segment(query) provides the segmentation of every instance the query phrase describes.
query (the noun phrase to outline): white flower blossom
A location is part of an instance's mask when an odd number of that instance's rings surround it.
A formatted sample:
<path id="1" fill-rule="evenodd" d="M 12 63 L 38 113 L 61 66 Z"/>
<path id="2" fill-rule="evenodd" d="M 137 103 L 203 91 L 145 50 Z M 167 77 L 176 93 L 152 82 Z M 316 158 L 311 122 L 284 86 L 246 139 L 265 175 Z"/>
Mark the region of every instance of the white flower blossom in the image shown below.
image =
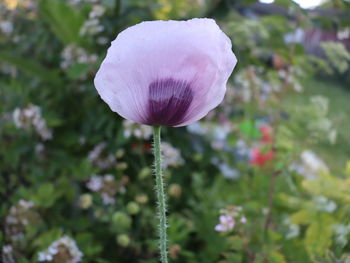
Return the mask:
<path id="1" fill-rule="evenodd" d="M 10 245 L 4 245 L 2 248 L 2 254 L 0 258 L 0 261 L 6 263 L 16 263 L 16 260 L 14 259 L 13 252 L 13 247 Z"/>
<path id="2" fill-rule="evenodd" d="M 85 22 L 82 27 L 80 31 L 80 35 L 83 36 L 88 35 L 92 35 L 92 36 L 97 34 L 103 31 L 104 30 L 104 26 L 101 25 L 99 19 L 93 18 L 95 19 L 90 19 Z"/>
<path id="3" fill-rule="evenodd" d="M 300 232 L 300 228 L 299 226 L 294 224 L 290 224 L 289 227 L 288 231 L 286 235 L 286 239 L 291 239 L 299 236 Z"/>
<path id="4" fill-rule="evenodd" d="M 27 225 L 37 218 L 37 215 L 32 209 L 34 206 L 33 202 L 31 201 L 20 200 L 17 205 L 12 206 L 9 211 L 9 214 L 6 216 L 4 221 L 5 225 L 4 229 L 7 236 L 11 238 L 11 240 L 15 241 L 19 241 L 23 239 L 25 235 Z"/>
<path id="5" fill-rule="evenodd" d="M 294 170 L 301 175 L 309 179 L 313 179 L 317 177 L 320 173 L 325 172 L 329 172 L 329 170 L 327 166 L 322 160 L 319 156 L 316 155 L 313 151 L 309 150 L 306 150 L 301 153 L 301 163 L 296 163 L 292 164 L 291 169 Z"/>
<path id="6" fill-rule="evenodd" d="M 350 225 L 339 224 L 335 224 L 332 226 L 335 236 L 335 241 L 339 246 L 344 247 L 348 244 L 348 236 L 350 232 Z"/>
<path id="7" fill-rule="evenodd" d="M 0 21 L 0 31 L 6 35 L 10 35 L 13 31 L 14 27 L 12 22 L 7 20 L 3 21 Z"/>
<path id="8" fill-rule="evenodd" d="M 86 185 L 88 189 L 92 190 L 92 191 L 96 192 L 100 190 L 101 190 L 103 184 L 102 177 L 95 175 L 93 175 L 87 183 Z"/>
<path id="9" fill-rule="evenodd" d="M 95 18 L 100 17 L 105 13 L 106 9 L 104 6 L 100 5 L 94 5 L 90 13 L 89 14 L 89 18 Z"/>
<path id="10" fill-rule="evenodd" d="M 124 120 L 123 123 L 124 138 L 129 138 L 132 136 L 137 137 L 135 138 L 147 140 L 150 139 L 151 136 L 153 132 L 151 127 L 146 125 L 141 125 L 133 122 L 129 120 Z"/>
<path id="11" fill-rule="evenodd" d="M 98 192 L 101 195 L 103 204 L 108 205 L 110 205 L 115 203 L 115 195 L 117 191 L 117 185 L 113 175 L 107 174 L 102 176 L 100 175 L 92 175 L 86 185 L 87 188 L 94 192 Z"/>
<path id="12" fill-rule="evenodd" d="M 18 75 L 18 71 L 17 68 L 10 64 L 3 62 L 1 62 L 0 65 L 0 72 L 6 75 L 10 75 L 11 77 L 15 77 Z"/>
<path id="13" fill-rule="evenodd" d="M 67 46 L 66 46 L 62 52 L 61 56 L 62 60 L 61 64 L 61 68 L 66 69 L 70 67 L 72 65 L 77 63 L 82 64 L 92 64 L 96 62 L 98 58 L 99 57 L 95 54 L 88 54 L 88 52 L 84 49 L 80 47 L 75 44 L 71 44 Z"/>
<path id="14" fill-rule="evenodd" d="M 102 196 L 102 200 L 103 204 L 108 205 L 114 204 L 115 202 L 115 198 L 110 196 L 108 193 L 102 193 L 101 196 Z"/>
<path id="15" fill-rule="evenodd" d="M 161 149 L 163 156 L 163 160 L 162 164 L 164 169 L 168 167 L 169 166 L 176 167 L 183 164 L 185 162 L 184 161 L 181 156 L 180 151 L 179 149 L 173 147 L 170 143 L 164 142 L 162 142 L 161 145 Z"/>
<path id="16" fill-rule="evenodd" d="M 211 143 L 211 145 L 214 149 L 221 150 L 225 148 L 226 148 L 227 144 L 226 139 L 229 134 L 232 130 L 232 126 L 225 123 L 225 124 L 218 126 L 219 125 L 214 125 L 207 123 L 201 123 L 197 122 L 187 126 L 187 130 L 192 133 L 194 134 L 208 137 Z"/>
<path id="17" fill-rule="evenodd" d="M 314 200 L 315 208 L 319 211 L 330 213 L 333 213 L 337 208 L 337 204 L 333 201 L 328 199 L 327 197 L 323 196 L 318 196 L 314 198 Z"/>
<path id="18" fill-rule="evenodd" d="M 32 104 L 31 104 L 26 107 L 27 108 L 22 109 L 16 108 L 13 113 L 13 120 L 17 128 L 27 129 L 34 128 L 35 130 L 43 140 L 48 140 L 52 139 L 52 132 L 47 126 L 45 121 L 42 116 L 40 107 Z"/>
<path id="19" fill-rule="evenodd" d="M 238 170 L 234 168 L 231 167 L 225 163 L 220 163 L 218 166 L 219 169 L 221 173 L 225 178 L 230 179 L 236 179 L 240 177 L 240 174 Z"/>
<path id="20" fill-rule="evenodd" d="M 98 36 L 97 40 L 96 40 L 99 45 L 104 45 L 108 43 L 109 41 L 110 40 L 106 37 L 101 37 L 103 36 L 99 37 Z"/>
<path id="21" fill-rule="evenodd" d="M 339 30 L 337 33 L 337 38 L 340 40 L 350 39 L 350 28 L 348 27 L 344 28 L 343 30 Z"/>
<path id="22" fill-rule="evenodd" d="M 111 153 L 104 153 L 104 149 L 105 150 L 107 145 L 106 142 L 101 142 L 94 147 L 92 151 L 89 152 L 88 156 L 88 160 L 97 167 L 104 170 L 104 169 L 108 169 L 112 167 L 116 164 L 116 157 Z"/>
<path id="23" fill-rule="evenodd" d="M 42 262 L 46 262 L 50 261 L 55 260 L 58 262 L 65 263 L 77 263 L 81 261 L 83 256 L 83 254 L 79 249 L 77 246 L 76 242 L 74 240 L 67 236 L 63 236 L 63 237 L 53 242 L 46 251 L 40 252 L 39 251 L 38 257 L 38 261 Z M 65 260 L 63 261 L 58 261 L 60 260 Z"/>

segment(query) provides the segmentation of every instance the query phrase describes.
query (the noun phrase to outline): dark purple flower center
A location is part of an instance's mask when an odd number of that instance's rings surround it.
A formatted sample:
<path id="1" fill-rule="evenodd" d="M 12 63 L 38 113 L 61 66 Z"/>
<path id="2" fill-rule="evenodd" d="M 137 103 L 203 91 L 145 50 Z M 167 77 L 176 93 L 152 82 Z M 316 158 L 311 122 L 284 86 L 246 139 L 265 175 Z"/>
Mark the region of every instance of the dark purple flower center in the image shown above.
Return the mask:
<path id="1" fill-rule="evenodd" d="M 156 80 L 149 85 L 148 104 L 147 124 L 151 125 L 174 126 L 181 124 L 183 122 L 188 109 L 193 99 L 193 92 L 190 84 L 184 81 L 175 80 L 171 78 Z"/>

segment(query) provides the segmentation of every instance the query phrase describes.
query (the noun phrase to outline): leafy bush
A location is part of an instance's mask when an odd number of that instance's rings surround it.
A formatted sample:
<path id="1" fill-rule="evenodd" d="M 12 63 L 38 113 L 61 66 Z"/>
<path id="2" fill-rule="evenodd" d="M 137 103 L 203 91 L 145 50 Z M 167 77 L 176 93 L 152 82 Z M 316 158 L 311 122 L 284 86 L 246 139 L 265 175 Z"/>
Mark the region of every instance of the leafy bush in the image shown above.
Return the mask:
<path id="1" fill-rule="evenodd" d="M 127 26 L 149 19 L 179 19 L 209 15 L 215 17 L 232 39 L 239 65 L 230 82 L 224 102 L 203 120 L 186 128 L 164 129 L 163 146 L 169 202 L 169 252 L 172 262 L 252 262 L 256 263 L 313 262 L 350 262 L 349 247 L 350 218 L 349 167 L 342 173 L 329 168 L 313 150 L 313 145 L 334 144 L 337 138 L 336 123 L 329 117 L 327 97 L 313 96 L 307 104 L 286 103 L 291 94 L 303 92 L 303 80 L 337 69 L 346 71 L 346 51 L 341 44 L 322 44 L 331 62 L 306 55 L 301 44 L 285 41 L 285 35 L 314 22 L 305 12 L 289 1 L 275 1 L 286 6 L 292 19 L 274 14 L 255 19 L 242 16 L 242 8 L 251 8 L 243 1 L 177 1 L 47 0 L 31 1 L 5 0 L 0 6 L 0 71 L 1 105 L 0 126 L 1 146 L 0 209 L 2 262 L 67 262 L 158 262 L 156 235 L 155 202 L 152 171 L 151 128 L 134 124 L 117 116 L 100 100 L 93 86 L 94 75 L 112 39 Z M 347 24 L 340 19 L 339 25 Z M 333 63 L 338 59 L 342 64 Z"/>

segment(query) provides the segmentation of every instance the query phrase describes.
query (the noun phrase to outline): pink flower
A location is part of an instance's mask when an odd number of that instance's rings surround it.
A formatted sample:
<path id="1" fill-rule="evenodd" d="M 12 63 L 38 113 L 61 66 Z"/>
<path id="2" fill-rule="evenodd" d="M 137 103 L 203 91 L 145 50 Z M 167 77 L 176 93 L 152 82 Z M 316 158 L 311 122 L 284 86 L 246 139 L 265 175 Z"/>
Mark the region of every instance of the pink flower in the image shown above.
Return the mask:
<path id="1" fill-rule="evenodd" d="M 215 226 L 215 230 L 219 232 L 225 232 L 229 231 L 233 229 L 235 225 L 235 221 L 234 221 L 233 217 L 225 215 L 221 215 L 219 218 L 220 224 L 219 224 Z"/>
<path id="2" fill-rule="evenodd" d="M 231 42 L 212 19 L 194 19 L 186 21 L 158 21 L 144 22 L 131 27 L 121 32 L 113 42 L 95 78 L 95 86 L 102 99 L 108 104 L 111 109 L 123 117 L 141 124 L 171 126 L 183 126 L 199 120 L 222 101 L 226 90 L 226 83 L 236 64 L 237 60 L 231 49 Z"/>

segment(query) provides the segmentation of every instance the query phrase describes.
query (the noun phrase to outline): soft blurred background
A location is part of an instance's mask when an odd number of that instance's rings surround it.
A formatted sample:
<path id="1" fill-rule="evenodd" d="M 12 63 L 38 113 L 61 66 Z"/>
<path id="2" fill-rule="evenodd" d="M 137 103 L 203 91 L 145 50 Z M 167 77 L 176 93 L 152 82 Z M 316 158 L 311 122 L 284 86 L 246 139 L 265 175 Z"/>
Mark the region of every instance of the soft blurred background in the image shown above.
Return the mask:
<path id="1" fill-rule="evenodd" d="M 127 263 L 158 263 L 154 187 L 152 171 L 151 128 L 134 124 L 119 117 L 102 102 L 93 85 L 93 79 L 110 43 L 122 29 L 145 20 L 212 17 L 230 37 L 239 62 L 229 82 L 225 101 L 204 119 L 188 127 L 163 129 L 163 149 L 169 208 L 169 250 L 171 262 L 202 263 L 350 263 L 350 257 L 350 67 L 350 2 L 345 0 L 322 1 L 312 0 L 290 1 L 217 0 L 0 0 L 0 243 L 1 263 L 49 262 L 54 263 Z"/>

